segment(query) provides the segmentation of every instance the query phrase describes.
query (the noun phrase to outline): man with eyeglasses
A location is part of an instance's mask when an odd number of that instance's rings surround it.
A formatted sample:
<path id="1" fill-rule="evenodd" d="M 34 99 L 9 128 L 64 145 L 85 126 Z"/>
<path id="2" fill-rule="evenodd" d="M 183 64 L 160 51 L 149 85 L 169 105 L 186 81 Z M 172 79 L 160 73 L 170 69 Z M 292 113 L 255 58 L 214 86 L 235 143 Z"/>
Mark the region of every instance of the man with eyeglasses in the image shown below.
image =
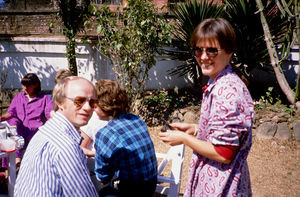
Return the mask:
<path id="1" fill-rule="evenodd" d="M 80 146 L 81 138 L 80 132 L 78 131 L 80 127 L 87 124 L 97 103 L 95 97 L 95 89 L 92 83 L 86 79 L 79 77 L 68 77 L 57 84 L 53 91 L 53 99 L 57 107 L 57 110 L 52 118 L 47 121 L 44 126 L 40 127 L 38 131 L 29 144 L 24 156 L 16 182 L 14 196 L 26 196 L 30 197 L 37 196 L 43 196 L 47 197 L 52 196 L 81 196 L 92 197 L 98 195 L 90 178 L 86 163 L 86 158 Z"/>

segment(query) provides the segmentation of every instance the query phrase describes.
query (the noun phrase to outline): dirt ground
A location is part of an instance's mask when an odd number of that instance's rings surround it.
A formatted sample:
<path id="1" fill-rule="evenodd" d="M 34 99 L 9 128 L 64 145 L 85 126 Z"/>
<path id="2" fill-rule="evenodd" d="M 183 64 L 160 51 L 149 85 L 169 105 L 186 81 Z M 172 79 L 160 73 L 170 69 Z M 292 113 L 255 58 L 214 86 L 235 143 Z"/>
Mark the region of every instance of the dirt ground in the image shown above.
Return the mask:
<path id="1" fill-rule="evenodd" d="M 290 197 L 300 197 L 300 142 L 292 141 L 268 140 L 263 140 L 255 138 L 255 129 L 253 132 L 253 144 L 248 159 L 248 163 L 250 172 L 253 196 L 256 197 L 279 197 L 283 196 Z M 160 141 L 157 135 L 161 127 L 150 127 L 149 130 L 150 134 L 155 146 L 156 152 L 168 152 L 169 146 Z M 180 190 L 180 196 L 182 196 L 186 185 L 189 162 L 192 152 L 190 148 L 186 147 L 185 150 L 185 157 L 183 166 L 181 187 Z M 164 174 L 168 174 L 168 172 L 163 172 Z"/>

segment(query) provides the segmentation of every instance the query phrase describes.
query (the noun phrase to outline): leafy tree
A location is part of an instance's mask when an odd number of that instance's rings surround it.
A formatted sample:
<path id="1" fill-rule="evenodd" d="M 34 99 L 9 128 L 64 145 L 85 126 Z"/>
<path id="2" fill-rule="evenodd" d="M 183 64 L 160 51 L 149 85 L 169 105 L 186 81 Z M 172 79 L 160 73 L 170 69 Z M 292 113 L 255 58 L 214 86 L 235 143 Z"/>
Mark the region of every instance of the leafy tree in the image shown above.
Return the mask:
<path id="1" fill-rule="evenodd" d="M 174 49 L 170 50 L 166 50 L 166 52 L 172 59 L 184 62 L 170 71 L 170 74 L 183 76 L 188 75 L 192 77 L 195 85 L 201 83 L 202 78 L 202 74 L 195 59 L 192 55 L 191 50 L 190 39 L 193 32 L 197 25 L 207 18 L 211 18 L 222 17 L 224 13 L 223 10 L 224 6 L 216 4 L 213 0 L 209 2 L 206 0 L 201 1 L 193 0 L 189 0 L 182 3 L 178 3 L 172 11 L 175 17 L 176 23 L 175 29 L 173 32 L 172 36 L 174 39 L 173 45 Z"/>
<path id="2" fill-rule="evenodd" d="M 192 33 L 194 29 L 203 19 L 207 18 L 224 17 L 231 23 L 235 30 L 237 38 L 237 50 L 233 57 L 232 63 L 238 66 L 244 74 L 252 80 L 250 85 L 257 84 L 256 79 L 251 73 L 255 69 L 262 70 L 273 74 L 274 70 L 272 68 L 266 45 L 264 39 L 264 32 L 262 27 L 256 24 L 260 24 L 260 18 L 255 1 L 239 0 L 224 0 L 222 6 L 217 5 L 215 1 L 206 2 L 208 1 L 195 1 L 191 0 L 180 4 L 173 10 L 174 15 L 178 23 L 176 23 L 176 31 L 174 31 L 174 37 L 176 38 L 174 46 L 175 50 L 169 51 L 168 52 L 172 59 L 182 60 L 183 64 L 172 70 L 171 74 L 189 75 L 193 77 L 196 85 L 201 82 L 201 70 L 199 70 L 196 62 L 191 54 L 191 49 L 189 41 Z M 262 0 L 267 14 L 267 20 L 270 25 L 270 31 L 272 32 L 274 43 L 277 45 L 282 43 L 288 25 L 287 20 L 283 19 L 276 11 L 276 5 L 274 1 Z M 253 93 L 258 97 L 259 92 L 256 87 Z M 263 90 L 264 86 L 260 86 L 259 90 Z"/>
<path id="3" fill-rule="evenodd" d="M 226 13 L 225 17 L 232 25 L 234 27 L 237 38 L 237 49 L 233 59 L 233 63 L 239 66 L 245 74 L 250 75 L 250 73 L 253 69 L 257 69 L 265 71 L 271 73 L 273 70 L 271 66 L 267 48 L 264 39 L 264 32 L 262 27 L 258 25 L 260 22 L 260 17 L 257 11 L 257 7 L 255 1 L 239 0 L 225 0 L 224 3 L 226 7 L 225 8 Z M 275 44 L 279 44 L 283 37 L 286 31 L 286 21 L 281 18 L 279 14 L 276 14 L 274 9 L 276 5 L 274 1 L 263 0 L 263 5 L 265 6 L 265 10 L 267 14 L 267 20 L 270 25 L 270 30 L 274 36 L 274 40 Z"/>
<path id="4" fill-rule="evenodd" d="M 256 0 L 256 3 L 259 10 L 261 22 L 264 32 L 265 39 L 267 46 L 271 62 L 273 68 L 278 82 L 282 90 L 290 103 L 295 104 L 297 100 L 298 95 L 296 95 L 290 87 L 284 75 L 283 71 L 281 67 L 281 61 L 278 56 L 278 54 L 274 45 L 274 36 L 270 30 L 270 27 L 266 19 L 265 8 L 261 0 Z M 286 43 L 284 44 L 283 51 L 282 55 L 283 59 L 288 56 L 289 52 L 289 47 L 290 49 L 291 44 L 297 40 L 299 41 L 299 15 L 298 11 L 300 3 L 296 0 L 294 1 L 290 0 L 288 4 L 284 0 L 280 1 L 276 1 L 279 9 L 283 15 L 283 17 L 288 16 L 289 22 L 288 31 L 285 38 Z M 297 85 L 296 93 L 299 94 L 299 83 Z M 299 82 L 299 73 L 298 74 L 298 82 Z M 294 25 L 293 23 L 294 20 Z"/>
<path id="5" fill-rule="evenodd" d="M 116 12 L 111 11 L 107 4 L 100 8 L 94 5 L 90 7 L 92 12 L 95 16 L 95 20 L 97 24 L 98 42 L 99 51 L 107 57 L 110 61 L 117 80 L 128 89 L 129 96 L 131 99 L 133 106 L 135 100 L 144 93 L 145 83 L 148 78 L 148 72 L 156 63 L 155 56 L 160 52 L 159 47 L 169 43 L 171 41 L 170 30 L 171 27 L 169 23 L 162 15 L 157 15 L 158 11 L 154 6 L 152 0 L 128 0 L 127 6 L 122 8 L 118 7 Z"/>
<path id="6" fill-rule="evenodd" d="M 77 0 L 58 0 L 59 11 L 59 15 L 62 19 L 64 28 L 63 29 L 63 34 L 67 37 L 66 54 L 69 64 L 69 69 L 72 73 L 73 75 L 77 75 L 76 52 L 75 53 L 76 45 L 76 39 L 75 41 L 76 36 L 79 31 L 84 29 L 84 24 L 88 19 L 89 16 L 88 7 L 90 4 L 90 0 L 81 0 L 77 2 Z"/>
<path id="7" fill-rule="evenodd" d="M 296 0 L 291 0 L 288 2 L 284 1 L 286 0 L 282 0 L 280 1 L 276 1 L 276 4 L 279 10 L 282 15 L 282 17 L 288 21 L 288 31 L 286 35 L 285 36 L 281 53 L 282 54 L 280 61 L 281 62 L 286 59 L 290 54 L 290 48 L 296 44 L 299 45 L 300 39 L 300 27 L 299 12 L 300 2 Z M 300 100 L 300 66 L 299 65 L 298 68 L 298 72 L 296 88 L 295 95 L 295 99 L 294 101 L 296 102 Z M 298 48 L 298 49 L 299 56 L 300 58 L 300 48 Z M 300 108 L 300 104 L 299 102 L 297 108 Z M 298 60 L 299 64 L 297 64 L 300 65 L 300 59 Z"/>

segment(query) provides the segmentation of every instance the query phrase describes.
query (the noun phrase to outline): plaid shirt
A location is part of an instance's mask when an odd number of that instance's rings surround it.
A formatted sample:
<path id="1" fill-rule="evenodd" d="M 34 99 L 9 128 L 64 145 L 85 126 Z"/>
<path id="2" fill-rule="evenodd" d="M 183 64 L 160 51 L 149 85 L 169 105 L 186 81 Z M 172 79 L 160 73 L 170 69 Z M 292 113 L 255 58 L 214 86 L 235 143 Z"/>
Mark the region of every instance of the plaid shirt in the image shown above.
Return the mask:
<path id="1" fill-rule="evenodd" d="M 127 113 L 120 116 L 116 119 L 108 121 L 108 125 L 98 131 L 96 135 L 95 144 L 96 153 L 95 160 L 96 161 L 95 170 L 98 180 L 99 179 L 104 183 L 108 183 L 116 172 L 119 171 L 119 176 L 121 180 L 146 181 L 153 179 L 157 176 L 157 162 L 153 143 L 151 139 L 145 122 L 135 115 Z"/>

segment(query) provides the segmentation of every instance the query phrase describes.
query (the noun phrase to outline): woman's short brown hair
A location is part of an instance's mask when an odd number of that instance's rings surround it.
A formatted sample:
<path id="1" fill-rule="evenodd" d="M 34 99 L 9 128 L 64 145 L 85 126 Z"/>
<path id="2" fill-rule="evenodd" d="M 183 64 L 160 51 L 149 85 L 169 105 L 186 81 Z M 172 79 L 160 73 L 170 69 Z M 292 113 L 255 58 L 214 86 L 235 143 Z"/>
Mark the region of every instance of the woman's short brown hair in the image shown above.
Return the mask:
<path id="1" fill-rule="evenodd" d="M 210 18 L 203 20 L 195 29 L 191 37 L 190 43 L 191 43 L 192 48 L 196 47 L 197 43 L 198 43 L 205 40 L 211 42 L 218 41 L 218 42 L 220 46 L 227 54 L 234 53 L 236 49 L 236 36 L 233 28 L 228 21 L 222 18 Z M 247 86 L 249 82 L 249 81 L 246 76 L 239 68 L 232 64 L 232 68 L 243 81 Z"/>
<path id="2" fill-rule="evenodd" d="M 204 20 L 195 28 L 195 29 L 191 37 L 191 45 L 193 48 L 196 47 L 197 43 L 201 42 L 203 40 L 213 41 L 216 40 L 219 42 L 220 46 L 225 52 L 229 54 L 234 52 L 236 48 L 236 38 L 235 33 L 233 28 L 228 21 L 222 18 L 209 18 Z"/>
<path id="3" fill-rule="evenodd" d="M 103 111 L 114 118 L 115 118 L 119 115 L 124 114 L 129 112 L 129 108 L 128 97 L 127 93 L 124 87 L 123 87 L 116 81 L 114 80 L 104 79 L 96 82 L 95 87 L 96 87 L 97 97 L 98 102 L 101 109 Z"/>

